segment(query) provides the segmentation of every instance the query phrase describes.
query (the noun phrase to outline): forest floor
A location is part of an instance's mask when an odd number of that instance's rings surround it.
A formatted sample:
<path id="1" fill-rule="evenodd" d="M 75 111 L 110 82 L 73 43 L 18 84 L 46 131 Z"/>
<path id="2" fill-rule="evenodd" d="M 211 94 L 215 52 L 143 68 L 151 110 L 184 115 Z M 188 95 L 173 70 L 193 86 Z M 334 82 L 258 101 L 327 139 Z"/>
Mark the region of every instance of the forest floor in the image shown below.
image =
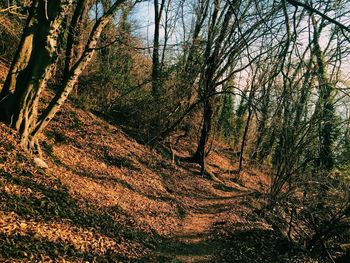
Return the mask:
<path id="1" fill-rule="evenodd" d="M 111 125 L 92 114 L 76 108 L 68 102 L 54 120 L 42 140 L 42 144 L 49 169 L 38 169 L 20 149 L 15 133 L 4 125 L 0 123 L 0 262 L 51 262 L 216 262 L 285 262 L 286 253 L 285 249 L 286 241 L 258 214 L 264 203 L 262 198 L 267 190 L 269 179 L 266 174 L 250 168 L 245 169 L 239 176 L 235 173 L 237 163 L 231 149 L 215 144 L 208 162 L 209 171 L 219 179 L 213 180 L 201 177 L 197 165 L 176 160 L 174 165 L 166 150 L 158 151 L 139 144 L 117 127 Z M 189 156 L 195 145 L 184 139 L 173 147 L 177 156 Z"/>

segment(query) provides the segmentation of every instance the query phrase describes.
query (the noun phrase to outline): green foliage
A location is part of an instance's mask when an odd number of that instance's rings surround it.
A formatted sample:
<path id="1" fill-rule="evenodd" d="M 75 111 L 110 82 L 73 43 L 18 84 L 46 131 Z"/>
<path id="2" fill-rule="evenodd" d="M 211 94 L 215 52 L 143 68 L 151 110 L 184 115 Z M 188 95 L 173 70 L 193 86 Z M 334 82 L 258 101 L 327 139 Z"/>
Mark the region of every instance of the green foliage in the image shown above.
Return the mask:
<path id="1" fill-rule="evenodd" d="M 234 138 L 234 131 L 235 127 L 234 120 L 234 99 L 232 95 L 230 94 L 227 94 L 223 95 L 223 103 L 221 109 L 219 113 L 218 122 L 218 128 L 221 135 L 227 143 L 232 143 Z"/>
<path id="2" fill-rule="evenodd" d="M 349 167 L 350 169 L 350 162 L 349 164 L 350 156 L 350 138 L 346 137 L 344 140 L 343 145 L 342 143 L 340 153 L 337 159 L 337 162 L 338 166 L 343 167 Z"/>
<path id="3" fill-rule="evenodd" d="M 240 142 L 243 135 L 244 127 L 245 122 L 246 112 L 248 108 L 248 104 L 245 98 L 246 92 L 245 92 L 241 98 L 239 105 L 236 111 L 236 115 L 234 120 L 235 124 L 233 132 L 234 140 L 234 145 L 237 146 Z"/>
<path id="4" fill-rule="evenodd" d="M 339 133 L 337 116 L 336 115 L 335 108 L 332 101 L 326 101 L 324 107 L 324 111 L 323 118 L 321 122 L 320 133 L 320 145 L 321 145 L 319 154 L 320 162 L 320 168 L 330 170 L 334 167 L 335 161 L 334 150 L 334 145 Z"/>

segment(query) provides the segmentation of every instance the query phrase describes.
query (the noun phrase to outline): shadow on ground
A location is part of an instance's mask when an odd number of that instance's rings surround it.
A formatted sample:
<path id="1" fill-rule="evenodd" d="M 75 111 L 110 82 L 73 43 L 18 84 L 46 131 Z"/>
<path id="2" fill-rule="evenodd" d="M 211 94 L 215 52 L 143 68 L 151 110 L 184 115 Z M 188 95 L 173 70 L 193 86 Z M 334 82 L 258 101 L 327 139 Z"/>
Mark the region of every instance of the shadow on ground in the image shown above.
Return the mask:
<path id="1" fill-rule="evenodd" d="M 5 260 L 9 262 L 20 261 L 35 261 L 47 258 L 55 259 L 59 258 L 67 260 L 80 260 L 92 262 L 116 262 L 122 260 L 122 262 L 142 262 L 150 256 L 143 251 L 152 249 L 159 238 L 155 233 L 145 233 L 130 229 L 117 223 L 112 216 L 115 213 L 122 216 L 123 212 L 119 207 L 110 208 L 111 211 L 99 211 L 94 207 L 86 206 L 70 196 L 67 190 L 58 180 L 43 173 L 34 175 L 29 172 L 20 171 L 21 175 L 9 173 L 0 170 L 1 179 L 0 188 L 0 261 Z M 127 250 L 117 245 L 122 244 L 127 245 L 132 242 L 138 241 L 143 244 L 144 248 L 134 248 L 130 245 Z"/>
<path id="2" fill-rule="evenodd" d="M 297 250 L 288 240 L 271 230 L 257 229 L 240 231 L 230 236 L 219 236 L 214 233 L 196 234 L 190 234 L 169 239 L 164 242 L 158 249 L 159 258 L 157 262 L 162 262 L 162 258 L 167 258 L 168 262 L 206 262 L 229 263 L 233 262 L 242 263 L 262 263 L 271 262 L 275 263 L 302 262 L 302 252 Z"/>
<path id="3" fill-rule="evenodd" d="M 301 256 L 301 252 L 285 237 L 273 230 L 263 229 L 253 229 L 249 230 L 238 231 L 226 238 L 223 242 L 225 243 L 224 248 L 218 256 L 215 262 L 221 262 L 260 263 L 272 262 L 276 263 L 281 262 L 304 262 Z"/>

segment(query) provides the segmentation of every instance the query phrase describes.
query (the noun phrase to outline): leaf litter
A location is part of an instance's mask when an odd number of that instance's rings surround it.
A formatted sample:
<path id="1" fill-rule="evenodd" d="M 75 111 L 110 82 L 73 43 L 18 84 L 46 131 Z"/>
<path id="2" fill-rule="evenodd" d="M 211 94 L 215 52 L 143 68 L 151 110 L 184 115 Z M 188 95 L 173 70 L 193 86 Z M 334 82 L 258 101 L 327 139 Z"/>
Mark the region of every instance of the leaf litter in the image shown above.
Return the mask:
<path id="1" fill-rule="evenodd" d="M 211 171 L 221 178 L 223 185 L 199 176 L 199 167 L 193 164 L 181 163 L 174 165 L 158 151 L 139 144 L 118 128 L 109 124 L 92 114 L 76 108 L 68 102 L 53 121 L 43 138 L 44 159 L 49 167 L 48 171 L 36 168 L 33 163 L 20 149 L 17 137 L 13 130 L 0 123 L 0 261 L 16 262 L 87 262 L 170 262 L 175 259 L 181 262 L 220 261 L 220 256 L 231 245 L 222 239 L 230 235 L 229 229 L 239 225 L 243 229 L 269 229 L 268 225 L 254 216 L 254 209 L 260 204 L 252 201 L 250 193 L 267 185 L 268 176 L 249 169 L 240 175 L 239 182 L 232 181 L 237 164 L 220 150 L 221 145 L 210 155 L 209 162 Z M 177 155 L 191 152 L 195 146 L 193 142 L 185 141 L 173 147 Z"/>

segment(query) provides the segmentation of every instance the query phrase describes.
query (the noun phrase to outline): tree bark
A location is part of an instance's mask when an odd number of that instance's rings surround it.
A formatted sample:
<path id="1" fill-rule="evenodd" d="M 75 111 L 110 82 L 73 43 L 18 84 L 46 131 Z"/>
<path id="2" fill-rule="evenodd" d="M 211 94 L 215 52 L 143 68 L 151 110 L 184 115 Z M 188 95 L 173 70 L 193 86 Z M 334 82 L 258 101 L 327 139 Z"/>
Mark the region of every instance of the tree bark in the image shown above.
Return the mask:
<path id="1" fill-rule="evenodd" d="M 112 18 L 116 10 L 125 0 L 120 0 L 115 2 L 106 13 L 97 20 L 91 32 L 87 43 L 81 56 L 68 72 L 63 81 L 61 88 L 38 119 L 38 105 L 42 91 L 46 88 L 48 80 L 51 78 L 56 65 L 58 53 L 58 39 L 63 22 L 74 1 L 53 1 L 39 0 L 32 5 L 33 15 L 29 17 L 16 57 L 11 67 L 11 70 L 7 78 L 7 82 L 5 87 L 1 93 L 0 110 L 0 116 L 10 116 L 6 121 L 19 132 L 22 146 L 32 153 L 41 155 L 38 140 L 39 135 L 47 125 L 66 100 L 77 81 L 79 76 L 91 59 L 102 31 Z"/>
<path id="2" fill-rule="evenodd" d="M 160 57 L 159 53 L 160 45 L 159 40 L 160 42 L 160 23 L 165 3 L 165 0 L 161 0 L 161 2 L 160 7 L 158 0 L 154 0 L 155 24 L 154 27 L 153 52 L 152 55 L 152 94 L 154 99 L 159 99 L 159 98 L 161 94 L 161 85 L 160 76 L 161 72 L 160 67 Z"/>
<path id="3" fill-rule="evenodd" d="M 14 58 L 12 62 L 4 84 L 2 89 L 0 93 L 0 121 L 11 123 L 11 114 L 15 109 L 15 99 L 12 94 L 15 92 L 17 84 L 17 79 L 23 78 L 24 72 L 29 63 L 30 57 L 33 47 L 33 36 L 37 26 L 38 21 L 35 17 L 35 14 L 38 3 L 36 0 L 31 7 L 29 13 L 23 33 L 18 47 Z"/>
<path id="4" fill-rule="evenodd" d="M 9 120 L 4 120 L 10 122 L 11 126 L 19 132 L 22 146 L 29 149 L 34 150 L 36 141 L 30 139 L 32 130 L 35 125 L 37 116 L 39 99 L 42 91 L 47 85 L 47 81 L 50 79 L 57 60 L 58 46 L 58 38 L 64 17 L 71 6 L 73 1 L 39 1 L 33 3 L 33 15 L 30 15 L 24 34 L 15 59 L 11 67 L 2 96 L 7 96 L 1 103 L 1 108 L 5 109 L 5 116 L 11 116 Z"/>
<path id="5" fill-rule="evenodd" d="M 107 13 L 98 20 L 93 29 L 90 36 L 83 53 L 78 61 L 74 65 L 64 80 L 61 88 L 42 115 L 39 120 L 33 132 L 33 136 L 36 136 L 42 132 L 42 131 L 52 119 L 63 104 L 65 102 L 77 81 L 79 76 L 86 67 L 92 58 L 99 38 L 104 28 L 109 22 L 113 16 L 115 8 L 119 5 L 114 6 L 110 7 L 112 8 Z M 124 0 L 121 0 L 120 3 Z"/>
<path id="6" fill-rule="evenodd" d="M 86 22 L 87 17 L 87 13 L 91 7 L 92 1 L 88 0 L 89 1 L 83 0 L 79 0 L 74 11 L 71 21 L 69 25 L 65 55 L 65 62 L 63 74 L 63 78 L 67 77 L 75 59 L 79 58 L 82 54 L 84 48 L 83 44 L 83 40 L 81 36 L 82 32 L 82 29 Z"/>
<path id="7" fill-rule="evenodd" d="M 204 101 L 203 108 L 203 123 L 201 131 L 201 135 L 198 144 L 196 152 L 193 157 L 194 162 L 200 164 L 201 168 L 201 175 L 205 175 L 204 174 L 206 170 L 206 157 L 207 153 L 206 151 L 206 147 L 209 137 L 212 125 L 213 109 L 213 98 L 209 98 L 208 100 Z"/>
<path id="8" fill-rule="evenodd" d="M 332 84 L 329 80 L 327 73 L 327 66 L 325 62 L 324 56 L 324 52 L 322 51 L 319 43 L 322 26 L 319 30 L 317 27 L 317 23 L 314 17 L 312 15 L 312 19 L 314 27 L 314 49 L 313 51 L 316 58 L 317 74 L 318 83 L 319 87 L 319 98 L 317 103 L 318 105 L 315 110 L 316 117 L 320 118 L 319 125 L 319 162 L 320 168 L 330 171 L 334 165 L 334 155 L 333 151 L 334 141 L 333 134 L 336 128 L 336 121 L 334 105 L 334 96 L 335 90 Z"/>

